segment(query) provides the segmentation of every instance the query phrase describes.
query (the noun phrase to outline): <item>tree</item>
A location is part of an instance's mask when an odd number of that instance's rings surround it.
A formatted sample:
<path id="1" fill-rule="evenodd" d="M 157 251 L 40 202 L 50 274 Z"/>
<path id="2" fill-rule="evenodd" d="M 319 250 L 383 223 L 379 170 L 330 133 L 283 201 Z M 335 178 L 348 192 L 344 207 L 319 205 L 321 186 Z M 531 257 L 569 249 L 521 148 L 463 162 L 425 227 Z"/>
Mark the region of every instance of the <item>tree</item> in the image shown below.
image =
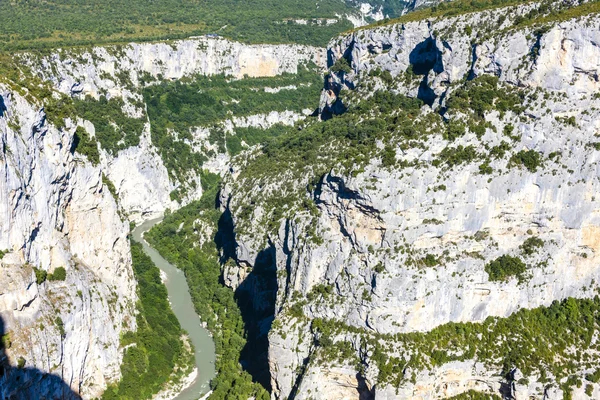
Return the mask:
<path id="1" fill-rule="evenodd" d="M 337 60 L 336 61 L 331 68 L 331 71 L 336 73 L 341 72 L 348 73 L 352 72 L 352 69 L 347 59 L 343 57 L 342 57 Z"/>

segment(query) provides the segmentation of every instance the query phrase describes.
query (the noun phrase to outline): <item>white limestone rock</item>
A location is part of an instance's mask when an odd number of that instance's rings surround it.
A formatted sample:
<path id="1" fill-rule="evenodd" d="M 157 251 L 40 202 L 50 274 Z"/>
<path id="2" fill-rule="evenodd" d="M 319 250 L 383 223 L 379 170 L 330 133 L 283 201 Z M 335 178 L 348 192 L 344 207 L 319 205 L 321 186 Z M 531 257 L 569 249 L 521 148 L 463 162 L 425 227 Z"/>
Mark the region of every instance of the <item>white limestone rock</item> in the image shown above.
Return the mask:
<path id="1" fill-rule="evenodd" d="M 1 397 L 34 398 L 62 393 L 61 380 L 67 383 L 73 392 L 87 398 L 99 397 L 108 383 L 116 381 L 120 376 L 121 350 L 119 346 L 120 336 L 124 330 L 135 329 L 134 307 L 136 296 L 128 238 L 128 225 L 118 216 L 116 203 L 102 183 L 100 170 L 74 157 L 70 152 L 75 125 L 70 122 L 60 131 L 47 122 L 45 112 L 5 86 L 0 86 L 0 94 L 4 108 L 0 114 L 0 136 L 2 144 L 0 191 L 0 248 L 7 251 L 0 263 L 0 317 L 13 345 L 5 351 L 12 367 L 0 383 Z M 38 284 L 32 267 L 51 272 L 62 266 L 67 270 L 66 280 Z M 15 366 L 19 357 L 24 357 L 26 370 L 17 370 Z M 53 373 L 58 379 L 41 373 Z M 58 316 L 64 326 L 59 328 Z"/>

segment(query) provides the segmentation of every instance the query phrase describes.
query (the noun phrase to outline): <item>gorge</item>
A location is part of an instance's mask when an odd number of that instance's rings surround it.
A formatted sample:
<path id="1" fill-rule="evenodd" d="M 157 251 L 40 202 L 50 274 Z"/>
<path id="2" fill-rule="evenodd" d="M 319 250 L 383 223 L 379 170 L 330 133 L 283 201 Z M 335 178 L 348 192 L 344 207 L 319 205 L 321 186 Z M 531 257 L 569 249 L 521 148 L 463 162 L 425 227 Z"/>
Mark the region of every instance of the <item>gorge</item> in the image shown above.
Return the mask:
<path id="1" fill-rule="evenodd" d="M 149 41 L 141 40 L 127 44 L 99 35 L 101 45 L 73 44 L 41 51 L 27 40 L 9 37 L 5 44 L 25 48 L 0 60 L 0 136 L 2 147 L 0 190 L 0 398 L 192 399 L 206 393 L 210 399 L 583 399 L 600 397 L 599 203 L 600 111 L 600 3 L 596 1 L 455 1 L 445 2 L 345 2 L 339 14 L 361 26 L 338 29 L 325 48 L 312 35 L 288 44 L 281 38 L 304 26 L 328 26 L 325 10 L 313 21 L 303 12 L 286 22 L 291 31 L 272 29 L 244 37 L 237 19 L 230 29 L 192 37 L 185 22 L 176 33 L 185 39 Z"/>

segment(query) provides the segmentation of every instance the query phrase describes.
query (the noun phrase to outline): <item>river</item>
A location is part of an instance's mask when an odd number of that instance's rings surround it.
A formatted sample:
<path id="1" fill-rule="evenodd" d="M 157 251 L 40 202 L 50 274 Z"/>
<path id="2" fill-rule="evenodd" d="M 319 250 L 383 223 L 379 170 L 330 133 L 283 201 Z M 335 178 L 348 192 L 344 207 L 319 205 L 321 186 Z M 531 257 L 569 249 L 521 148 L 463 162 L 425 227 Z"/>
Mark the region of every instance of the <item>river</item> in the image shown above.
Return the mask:
<path id="1" fill-rule="evenodd" d="M 167 277 L 165 283 L 172 309 L 179 321 L 181 326 L 188 334 L 195 350 L 195 362 L 198 373 L 193 383 L 177 395 L 174 399 L 179 400 L 196 400 L 208 392 L 210 380 L 215 376 L 215 352 L 214 343 L 207 330 L 202 327 L 200 319 L 195 311 L 185 276 L 182 271 L 169 263 L 141 237 L 147 231 L 156 224 L 162 221 L 162 217 L 151 220 L 145 221 L 133 231 L 133 239 L 142 244 L 144 252 L 149 256 L 157 267 L 166 273 Z"/>

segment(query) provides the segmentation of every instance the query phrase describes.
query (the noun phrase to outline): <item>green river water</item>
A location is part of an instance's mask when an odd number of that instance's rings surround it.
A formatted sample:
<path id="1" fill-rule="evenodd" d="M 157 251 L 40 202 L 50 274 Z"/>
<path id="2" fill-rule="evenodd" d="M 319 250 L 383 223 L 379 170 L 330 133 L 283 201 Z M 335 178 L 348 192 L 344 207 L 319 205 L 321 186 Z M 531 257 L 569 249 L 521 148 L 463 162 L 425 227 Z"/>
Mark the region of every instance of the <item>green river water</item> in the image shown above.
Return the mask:
<path id="1" fill-rule="evenodd" d="M 143 250 L 152 260 L 157 267 L 166 273 L 167 277 L 165 283 L 168 293 L 168 297 L 172 308 L 182 327 L 188 334 L 195 350 L 195 361 L 198 371 L 198 375 L 192 384 L 177 395 L 174 399 L 179 400 L 195 400 L 208 393 L 210 380 L 215 376 L 215 352 L 214 343 L 207 330 L 202 327 L 200 319 L 195 312 L 188 286 L 183 272 L 168 262 L 142 238 L 143 234 L 156 224 L 162 221 L 162 217 L 144 222 L 133 231 L 133 239 L 143 245 Z"/>

